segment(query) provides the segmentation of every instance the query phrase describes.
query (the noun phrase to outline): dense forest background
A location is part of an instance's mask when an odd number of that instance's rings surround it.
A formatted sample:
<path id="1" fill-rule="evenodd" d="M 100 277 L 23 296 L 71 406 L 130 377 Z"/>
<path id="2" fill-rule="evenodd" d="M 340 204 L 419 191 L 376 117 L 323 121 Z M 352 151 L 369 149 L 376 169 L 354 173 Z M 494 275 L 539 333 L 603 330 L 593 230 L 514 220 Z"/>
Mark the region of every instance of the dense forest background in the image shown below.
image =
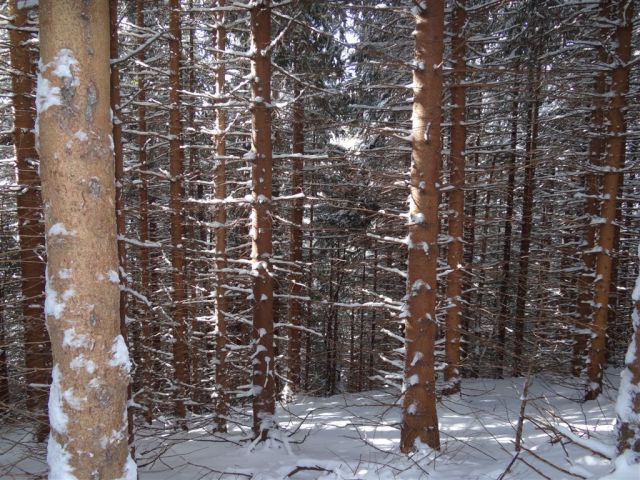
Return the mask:
<path id="1" fill-rule="evenodd" d="M 264 341 L 257 322 L 266 322 L 274 346 L 264 374 L 272 380 L 271 402 L 287 402 L 301 394 L 317 397 L 382 389 L 400 397 L 409 378 L 404 339 L 413 284 L 408 281 L 409 228 L 426 220 L 408 208 L 415 148 L 415 72 L 428 69 L 416 55 L 416 15 L 428 16 L 442 1 L 292 1 L 258 2 L 188 0 L 156 1 L 111 1 L 111 93 L 116 184 L 121 327 L 131 357 L 130 427 L 170 416 L 186 430 L 209 419 L 219 433 L 227 431 L 231 420 L 251 426 L 245 410 L 254 401 L 254 433 L 263 434 L 255 415 L 257 391 L 252 375 Z M 634 0 L 520 1 L 445 1 L 440 73 L 440 117 L 422 127 L 427 145 L 438 133 L 440 145 L 431 180 L 438 198 L 429 221 L 438 228 L 432 289 L 436 330 L 432 345 L 438 397 L 464 393 L 465 379 L 549 376 L 569 387 L 578 400 L 594 400 L 602 393 L 605 369 L 622 369 L 633 328 L 631 320 L 640 228 L 638 209 L 640 204 L 639 9 Z M 16 146 L 36 123 L 39 3 L 10 0 L 0 8 L 0 423 L 29 423 L 42 441 L 49 431 L 46 413 L 51 360 L 43 314 L 45 255 L 37 155 L 17 155 Z M 271 232 L 267 273 L 273 289 L 272 308 L 260 312 L 255 280 L 265 273 L 256 264 L 256 233 L 267 225 Z M 260 120 L 269 122 L 271 158 L 261 157 Z"/>

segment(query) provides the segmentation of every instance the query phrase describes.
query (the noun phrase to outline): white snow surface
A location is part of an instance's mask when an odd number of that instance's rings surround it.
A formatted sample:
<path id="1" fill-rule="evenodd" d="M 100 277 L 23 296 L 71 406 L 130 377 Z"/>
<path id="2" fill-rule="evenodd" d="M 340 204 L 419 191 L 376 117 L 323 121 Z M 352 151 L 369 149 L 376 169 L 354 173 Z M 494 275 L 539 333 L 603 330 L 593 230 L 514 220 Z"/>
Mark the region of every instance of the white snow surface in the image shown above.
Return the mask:
<path id="1" fill-rule="evenodd" d="M 244 479 L 261 480 L 349 480 L 353 479 L 374 480 L 495 480 L 504 472 L 514 456 L 513 446 L 523 379 L 488 380 L 475 379 L 462 382 L 463 396 L 441 400 L 438 404 L 442 449 L 437 455 L 427 449 L 419 451 L 408 458 L 399 453 L 401 402 L 399 395 L 387 389 L 322 398 L 306 396 L 298 397 L 286 405 L 279 405 L 275 420 L 279 428 L 267 443 L 251 447 L 250 428 L 246 423 L 248 418 L 235 417 L 228 434 L 212 433 L 212 416 L 193 415 L 189 418 L 190 432 L 182 432 L 171 417 L 159 417 L 152 426 L 138 430 L 136 452 L 146 452 L 138 459 L 140 480 Z M 612 451 L 615 442 L 615 389 L 608 387 L 598 401 L 579 403 L 584 387 L 571 379 L 553 379 L 546 377 L 536 379 L 530 388 L 526 413 L 537 421 L 524 423 L 524 449 L 504 480 L 533 480 L 541 478 L 527 463 L 553 480 L 566 480 L 580 478 L 615 480 L 637 479 L 638 466 L 623 456 L 613 462 L 592 451 L 592 447 L 604 452 Z M 34 443 L 25 443 L 25 430 L 18 425 L 0 436 L 0 478 L 30 478 L 46 471 L 44 448 Z M 617 381 L 618 371 L 608 371 L 606 384 Z M 573 432 L 574 440 L 555 433 L 551 429 Z M 54 444 L 50 449 L 64 459 L 64 448 Z M 131 464 L 123 473 L 123 480 L 134 478 Z M 23 442 L 18 448 L 7 448 L 11 440 Z M 49 478 L 73 480 L 71 471 L 68 476 L 54 476 Z M 59 471 L 65 464 L 59 462 Z"/>

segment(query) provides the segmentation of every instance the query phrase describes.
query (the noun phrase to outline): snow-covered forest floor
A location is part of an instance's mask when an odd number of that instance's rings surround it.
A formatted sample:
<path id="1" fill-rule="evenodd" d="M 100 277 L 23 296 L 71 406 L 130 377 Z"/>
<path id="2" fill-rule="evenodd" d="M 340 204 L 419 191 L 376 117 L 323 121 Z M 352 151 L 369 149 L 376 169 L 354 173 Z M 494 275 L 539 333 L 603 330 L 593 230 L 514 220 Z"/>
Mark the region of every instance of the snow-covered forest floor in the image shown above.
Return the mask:
<path id="1" fill-rule="evenodd" d="M 463 397 L 445 399 L 438 404 L 442 449 L 438 454 L 424 450 L 408 458 L 399 453 L 400 406 L 397 395 L 386 390 L 321 398 L 305 396 L 277 408 L 281 440 L 255 446 L 249 442 L 250 411 L 239 415 L 227 435 L 211 434 L 212 425 L 203 421 L 204 417 L 193 416 L 190 420 L 191 429 L 188 433 L 171 425 L 171 419 L 158 418 L 152 426 L 138 429 L 136 442 L 140 476 L 144 480 L 248 479 L 259 480 L 292 479 L 296 480 L 381 479 L 528 479 L 547 478 L 554 479 L 599 478 L 609 472 L 611 463 L 603 456 L 615 443 L 615 403 L 617 372 L 607 374 L 608 387 L 598 401 L 582 403 L 576 401 L 583 391 L 573 381 L 547 377 L 537 377 L 531 387 L 526 404 L 522 450 L 514 462 L 514 443 L 521 406 L 523 379 L 490 380 L 480 379 L 463 381 Z M 0 435 L 0 479 L 46 478 L 45 448 L 28 441 L 29 435 L 15 426 L 4 426 Z"/>

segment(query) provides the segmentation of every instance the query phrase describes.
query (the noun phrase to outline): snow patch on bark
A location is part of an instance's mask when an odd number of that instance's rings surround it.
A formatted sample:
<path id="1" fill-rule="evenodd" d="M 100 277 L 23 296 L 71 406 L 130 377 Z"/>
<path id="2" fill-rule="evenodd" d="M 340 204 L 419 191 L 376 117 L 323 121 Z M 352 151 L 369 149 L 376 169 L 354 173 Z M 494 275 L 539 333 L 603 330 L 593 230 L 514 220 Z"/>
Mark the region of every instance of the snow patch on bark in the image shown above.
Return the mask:
<path id="1" fill-rule="evenodd" d="M 109 366 L 114 367 L 120 367 L 124 368 L 127 373 L 130 372 L 131 367 L 131 363 L 129 357 L 128 349 L 126 345 L 125 341 L 121 334 L 115 338 L 111 351 L 112 356 L 109 362 Z"/>
<path id="2" fill-rule="evenodd" d="M 87 360 L 84 355 L 85 354 L 80 354 L 72 359 L 70 366 L 72 369 L 77 370 L 83 368 L 90 374 L 94 373 L 96 369 L 96 364 L 91 360 Z"/>
<path id="3" fill-rule="evenodd" d="M 61 381 L 61 373 L 58 365 L 55 364 L 52 370 L 52 382 L 50 388 L 48 407 L 50 424 L 53 430 L 59 433 L 66 433 L 67 430 L 68 418 L 63 409 L 63 395 L 60 383 Z"/>
<path id="4" fill-rule="evenodd" d="M 88 347 L 90 344 L 88 336 L 84 334 L 77 334 L 74 327 L 65 330 L 63 340 L 63 347 L 79 348 Z"/>
<path id="5" fill-rule="evenodd" d="M 57 442 L 52 434 L 50 434 L 47 449 L 47 463 L 49 467 L 49 480 L 77 480 L 77 477 L 73 475 L 73 469 L 69 463 L 71 456 L 64 447 Z"/>

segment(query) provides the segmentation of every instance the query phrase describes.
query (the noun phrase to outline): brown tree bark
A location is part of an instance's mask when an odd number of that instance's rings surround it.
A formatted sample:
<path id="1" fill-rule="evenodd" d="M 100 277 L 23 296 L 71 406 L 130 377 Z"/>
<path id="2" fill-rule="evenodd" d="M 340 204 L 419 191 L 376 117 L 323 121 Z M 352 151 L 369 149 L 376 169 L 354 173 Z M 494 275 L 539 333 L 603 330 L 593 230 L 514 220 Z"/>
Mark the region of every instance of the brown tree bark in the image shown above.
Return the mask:
<path id="1" fill-rule="evenodd" d="M 614 34 L 616 47 L 613 61 L 615 65 L 612 75 L 612 82 L 610 90 L 612 97 L 607 117 L 609 122 L 608 153 L 606 160 L 607 170 L 603 176 L 603 196 L 597 255 L 596 264 L 595 294 L 594 298 L 595 312 L 591 326 L 592 330 L 589 363 L 587 368 L 588 380 L 585 396 L 586 401 L 596 399 L 602 391 L 603 368 L 606 352 L 606 334 L 612 271 L 612 258 L 616 235 L 615 220 L 623 168 L 625 163 L 626 133 L 625 113 L 627 106 L 626 96 L 629 89 L 629 63 L 631 56 L 632 19 L 633 15 L 632 8 L 634 2 L 618 2 L 617 19 L 618 24 Z"/>
<path id="2" fill-rule="evenodd" d="M 138 194 L 139 234 L 142 245 L 139 250 L 141 293 L 148 299 L 151 284 L 149 250 L 145 245 L 150 239 L 149 224 L 149 207 L 148 184 L 147 176 L 144 172 L 148 170 L 148 163 L 146 147 L 148 137 L 142 133 L 138 137 L 139 181 L 140 179 Z M 145 406 L 145 419 L 150 424 L 153 418 L 153 388 L 154 384 L 153 377 L 154 365 L 152 353 L 152 341 L 154 334 L 152 309 L 147 309 L 141 319 L 141 363 L 139 367 L 141 373 L 144 392 L 142 402 Z M 147 128 L 145 100 L 146 102 L 146 85 L 142 66 L 138 71 L 138 98 L 139 102 L 137 111 L 138 131 L 145 132 Z M 144 0 L 136 0 L 136 26 L 145 27 L 145 19 Z M 142 50 L 138 55 L 139 60 L 144 64 L 145 54 Z M 140 43 L 144 43 L 144 39 L 140 39 Z"/>
<path id="3" fill-rule="evenodd" d="M 216 215 L 215 247 L 217 276 L 216 299 L 216 312 L 217 328 L 216 347 L 217 355 L 216 378 L 217 391 L 216 414 L 216 431 L 223 432 L 227 430 L 226 423 L 229 407 L 229 401 L 227 392 L 229 383 L 226 368 L 227 344 L 228 340 L 225 313 L 227 309 L 227 303 L 224 286 L 226 282 L 225 270 L 227 266 L 226 249 L 226 225 L 227 217 L 224 203 L 217 206 Z M 217 163 L 215 169 L 215 199 L 223 200 L 226 196 L 226 134 L 227 122 L 225 109 L 220 106 L 217 110 L 217 132 L 215 140 L 216 144 Z M 225 93 L 225 64 L 222 52 L 226 47 L 226 30 L 224 25 L 225 19 L 224 11 L 218 11 L 216 15 L 216 47 L 218 51 L 217 55 L 216 84 L 216 94 L 221 100 Z M 217 0 L 219 7 L 225 7 L 225 0 Z"/>
<path id="4" fill-rule="evenodd" d="M 295 328 L 301 325 L 302 304 L 300 300 L 296 298 L 302 295 L 303 291 L 302 253 L 303 234 L 302 229 L 304 206 L 304 198 L 295 198 L 292 203 L 290 235 L 290 294 L 288 316 L 289 324 L 293 327 L 288 330 L 289 341 L 288 346 L 289 382 L 292 393 L 300 392 L 300 375 L 301 369 L 300 358 L 301 346 L 299 329 Z M 302 156 L 304 152 L 304 103 L 299 87 L 296 83 L 293 88 L 294 97 L 292 127 L 292 191 L 294 195 L 303 193 L 303 161 Z"/>
<path id="5" fill-rule="evenodd" d="M 274 383 L 273 306 L 273 284 L 271 272 L 272 238 L 272 221 L 271 212 L 272 188 L 271 95 L 271 60 L 269 48 L 271 37 L 271 0 L 263 0 L 251 8 L 252 73 L 254 78 L 252 85 L 252 203 L 252 226 L 251 230 L 252 246 L 252 274 L 254 278 L 253 295 L 254 304 L 252 337 L 255 348 L 253 359 L 253 428 L 255 436 L 264 440 L 268 437 L 269 431 L 273 425 L 273 415 L 275 411 Z"/>
<path id="6" fill-rule="evenodd" d="M 535 176 L 537 149 L 538 129 L 539 94 L 540 88 L 540 73 L 536 58 L 532 59 L 535 65 L 529 65 L 528 82 L 528 96 L 529 104 L 527 108 L 527 136 L 525 150 L 522 220 L 518 269 L 515 312 L 515 327 L 513 369 L 513 376 L 519 376 L 525 373 L 526 363 L 523 358 L 524 346 L 524 337 L 526 309 L 526 301 L 528 293 L 528 281 L 530 258 L 530 251 L 533 222 L 533 203 L 535 187 Z"/>
<path id="7" fill-rule="evenodd" d="M 449 218 L 448 223 L 450 242 L 448 246 L 447 257 L 449 272 L 446 289 L 447 305 L 445 350 L 444 395 L 451 395 L 459 393 L 461 380 L 460 369 L 461 343 L 460 323 L 462 284 L 464 219 L 465 150 L 466 140 L 465 114 L 466 98 L 464 83 L 466 75 L 466 63 L 465 59 L 466 45 L 464 30 L 466 19 L 465 0 L 457 0 L 454 5 L 452 27 L 453 32 L 452 49 L 453 72 L 451 90 L 452 109 L 451 114 L 451 147 L 450 159 L 451 165 L 450 182 L 453 188 L 449 196 Z"/>
<path id="8" fill-rule="evenodd" d="M 30 41 L 34 38 L 27 28 L 30 8 L 18 8 L 17 0 L 10 0 L 9 5 L 12 27 L 9 32 L 14 114 L 14 140 L 19 189 L 17 195 L 17 211 L 20 252 L 22 306 L 24 328 L 25 360 L 27 387 L 27 407 L 37 423 L 35 430 L 37 441 L 44 441 L 48 433 L 46 390 L 42 387 L 49 383 L 51 362 L 49 338 L 46 331 L 43 312 L 45 267 L 44 252 L 44 229 L 42 221 L 42 202 L 38 169 L 38 154 L 36 150 L 34 130 L 35 118 L 35 62 L 30 51 Z"/>
<path id="9" fill-rule="evenodd" d="M 173 349 L 173 360 L 175 372 L 174 385 L 175 414 L 182 419 L 186 416 L 185 400 L 188 395 L 189 373 L 185 297 L 186 293 L 184 273 L 185 269 L 185 251 L 183 243 L 183 206 L 184 188 L 182 138 L 183 133 L 180 112 L 181 100 L 180 96 L 181 84 L 180 64 L 181 58 L 180 0 L 170 0 L 169 75 L 170 86 L 169 155 L 171 183 L 170 190 L 170 205 L 171 217 L 170 224 L 172 252 L 171 260 L 173 272 L 172 276 L 174 309 L 173 316 L 173 334 L 174 338 Z"/>
<path id="10" fill-rule="evenodd" d="M 135 477 L 135 466 L 127 449 L 127 388 L 130 366 L 126 345 L 120 332 L 117 233 L 115 205 L 115 177 L 110 104 L 109 55 L 109 8 L 107 2 L 41 0 L 40 7 L 41 70 L 38 85 L 39 142 L 48 255 L 45 312 L 52 345 L 54 363 L 49 401 L 51 430 L 48 447 L 48 458 L 51 477 L 77 479 L 99 478 L 109 480 Z"/>
<path id="11" fill-rule="evenodd" d="M 594 271 L 596 255 L 593 251 L 595 244 L 597 227 L 592 222 L 598 215 L 599 204 L 598 200 L 599 188 L 599 177 L 595 171 L 591 171 L 586 174 L 584 181 L 585 197 L 585 224 L 582 259 L 584 270 L 578 279 L 578 288 L 579 292 L 578 303 L 578 318 L 574 335 L 574 343 L 572 365 L 572 375 L 579 377 L 585 366 L 591 331 L 589 327 L 593 313 L 592 307 Z M 592 169 L 602 166 L 606 143 L 604 134 L 602 130 L 604 123 L 604 96 L 606 92 L 606 77 L 605 72 L 601 71 L 596 75 L 594 105 L 591 122 L 594 129 L 589 145 L 589 158 Z M 608 55 L 602 46 L 599 50 L 599 60 L 605 64 Z"/>
<path id="12" fill-rule="evenodd" d="M 414 95 L 413 114 L 412 160 L 410 175 L 410 218 L 408 244 L 408 299 L 406 307 L 405 340 L 405 383 L 406 389 L 403 404 L 403 420 L 401 434 L 401 451 L 408 454 L 414 450 L 416 441 L 422 442 L 434 449 L 439 449 L 440 445 L 436 405 L 436 391 L 434 361 L 434 344 L 437 331 L 436 316 L 438 237 L 439 221 L 438 217 L 439 197 L 438 183 L 441 154 L 441 123 L 442 69 L 444 29 L 444 1 L 432 0 L 427 9 L 420 9 L 416 15 L 416 65 L 413 76 Z"/>
<path id="13" fill-rule="evenodd" d="M 126 233 L 126 222 L 125 205 L 123 193 L 124 171 L 124 162 L 122 138 L 122 126 L 120 106 L 121 99 L 120 88 L 120 72 L 118 64 L 111 64 L 110 76 L 110 97 L 112 116 L 112 134 L 115 166 L 116 216 L 118 243 L 119 278 L 122 285 L 126 284 L 126 273 L 127 268 L 126 247 L 123 237 Z M 118 0 L 109 0 L 110 30 L 110 57 L 113 61 L 119 57 L 118 22 Z M 120 289 L 120 332 L 128 348 L 129 342 L 126 322 L 127 302 L 127 295 L 125 289 Z M 127 410 L 128 422 L 128 441 L 131 451 L 131 455 L 135 457 L 134 436 L 134 406 L 129 406 Z M 131 383 L 128 384 L 127 399 L 131 400 L 132 390 Z"/>

